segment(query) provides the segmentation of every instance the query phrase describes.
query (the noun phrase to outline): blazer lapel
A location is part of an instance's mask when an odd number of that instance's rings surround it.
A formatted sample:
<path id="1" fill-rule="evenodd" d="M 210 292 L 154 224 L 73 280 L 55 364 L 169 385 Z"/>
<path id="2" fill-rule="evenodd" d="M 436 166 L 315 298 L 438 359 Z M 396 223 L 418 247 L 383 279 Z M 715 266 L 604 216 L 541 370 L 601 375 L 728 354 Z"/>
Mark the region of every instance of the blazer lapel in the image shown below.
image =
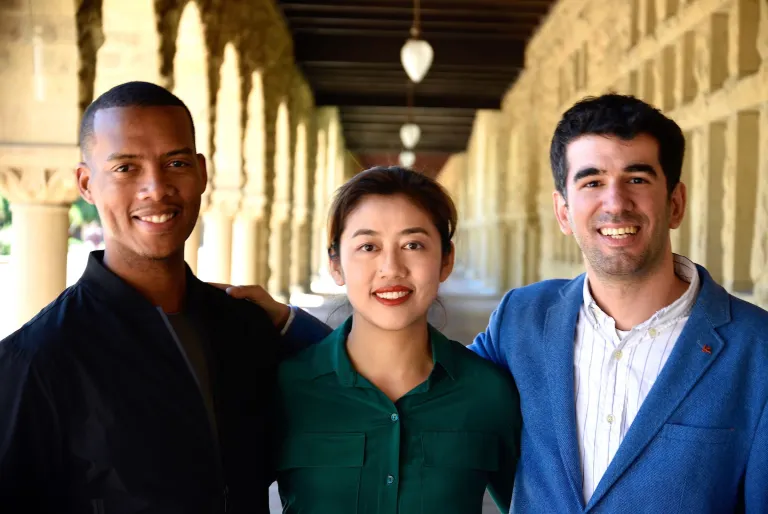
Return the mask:
<path id="1" fill-rule="evenodd" d="M 597 487 L 587 506 L 587 512 L 596 505 L 635 460 L 658 433 L 669 418 L 722 351 L 725 344 L 714 329 L 730 320 L 730 302 L 727 292 L 712 280 L 704 268 L 698 267 L 701 280 L 701 289 L 691 314 L 668 360 L 640 409 L 626 436 Z"/>
<path id="2" fill-rule="evenodd" d="M 547 311 L 544 334 L 544 345 L 547 349 L 547 375 L 553 419 L 558 420 L 554 426 L 561 456 L 573 493 L 579 506 L 584 507 L 581 470 L 576 428 L 574 373 L 574 338 L 580 307 L 583 303 L 583 288 L 584 274 L 565 286 L 561 292 L 562 298 Z"/>

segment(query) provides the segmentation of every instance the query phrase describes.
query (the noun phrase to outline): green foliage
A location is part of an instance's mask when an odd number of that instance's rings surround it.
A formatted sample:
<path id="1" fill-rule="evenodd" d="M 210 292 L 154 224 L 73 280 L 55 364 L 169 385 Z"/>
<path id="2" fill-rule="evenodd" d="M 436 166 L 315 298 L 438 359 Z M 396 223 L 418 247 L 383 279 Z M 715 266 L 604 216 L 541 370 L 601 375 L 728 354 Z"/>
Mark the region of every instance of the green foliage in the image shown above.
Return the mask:
<path id="1" fill-rule="evenodd" d="M 81 198 L 79 198 L 72 206 L 69 212 L 70 226 L 75 227 L 80 227 L 95 221 L 100 221 L 96 208 Z"/>
<path id="2" fill-rule="evenodd" d="M 11 224 L 11 214 L 9 202 L 4 198 L 0 196 L 0 227 L 1 227 Z"/>
<path id="3" fill-rule="evenodd" d="M 10 254 L 10 245 L 11 244 L 0 241 L 0 256 L 9 256 Z"/>

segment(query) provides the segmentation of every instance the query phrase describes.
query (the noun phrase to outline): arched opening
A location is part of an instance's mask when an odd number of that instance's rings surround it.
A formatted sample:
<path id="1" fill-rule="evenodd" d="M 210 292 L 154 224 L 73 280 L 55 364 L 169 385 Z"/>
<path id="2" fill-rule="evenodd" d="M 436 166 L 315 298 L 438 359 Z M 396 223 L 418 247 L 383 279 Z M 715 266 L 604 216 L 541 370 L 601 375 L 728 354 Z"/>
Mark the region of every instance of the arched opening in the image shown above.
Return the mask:
<path id="1" fill-rule="evenodd" d="M 160 71 L 159 40 L 153 0 L 135 0 L 128 2 L 120 0 L 103 0 L 102 9 L 102 19 L 104 43 L 98 50 L 96 60 L 96 71 L 94 87 L 94 98 L 120 83 L 137 80 L 155 83 L 160 83 Z"/>

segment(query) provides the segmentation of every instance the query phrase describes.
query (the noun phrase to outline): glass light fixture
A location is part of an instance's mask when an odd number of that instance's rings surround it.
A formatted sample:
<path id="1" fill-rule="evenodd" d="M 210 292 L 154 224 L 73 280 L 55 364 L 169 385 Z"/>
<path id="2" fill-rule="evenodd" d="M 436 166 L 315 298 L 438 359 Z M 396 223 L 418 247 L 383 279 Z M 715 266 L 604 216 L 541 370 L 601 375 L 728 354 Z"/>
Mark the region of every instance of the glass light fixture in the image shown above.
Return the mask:
<path id="1" fill-rule="evenodd" d="M 414 123 L 406 123 L 401 127 L 400 131 L 400 135 L 401 141 L 404 147 L 409 150 L 414 148 L 418 143 L 420 139 L 421 133 L 420 127 Z"/>
<path id="2" fill-rule="evenodd" d="M 432 47 L 428 42 L 421 39 L 411 38 L 404 45 L 401 50 L 401 62 L 408 76 L 415 83 L 419 83 L 425 77 L 431 66 L 433 60 L 434 54 Z"/>
<path id="3" fill-rule="evenodd" d="M 400 153 L 399 158 L 400 165 L 405 168 L 410 168 L 414 165 L 416 158 L 415 153 L 409 150 L 405 150 Z"/>

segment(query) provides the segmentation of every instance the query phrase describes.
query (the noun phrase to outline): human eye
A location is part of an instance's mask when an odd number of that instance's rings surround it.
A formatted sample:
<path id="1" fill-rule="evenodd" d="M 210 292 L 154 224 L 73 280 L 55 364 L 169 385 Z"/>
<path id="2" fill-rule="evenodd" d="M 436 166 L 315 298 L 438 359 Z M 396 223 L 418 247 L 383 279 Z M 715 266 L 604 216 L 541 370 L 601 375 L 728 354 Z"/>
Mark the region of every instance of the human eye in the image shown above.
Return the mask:
<path id="1" fill-rule="evenodd" d="M 403 247 L 409 250 L 419 250 L 424 249 L 424 245 L 421 243 L 417 241 L 411 241 L 413 242 L 409 242 Z"/>
<path id="2" fill-rule="evenodd" d="M 583 186 L 585 188 L 595 188 L 599 186 L 600 185 L 599 181 L 595 180 L 584 183 Z"/>
<path id="3" fill-rule="evenodd" d="M 182 160 L 174 160 L 169 163 L 169 167 L 175 168 L 188 167 L 191 165 L 187 162 Z"/>
<path id="4" fill-rule="evenodd" d="M 126 173 L 133 170 L 134 168 L 132 164 L 121 164 L 119 165 L 118 165 L 113 168 L 113 172 L 118 173 Z"/>
<path id="5" fill-rule="evenodd" d="M 633 184 L 644 184 L 649 182 L 645 179 L 641 177 L 633 177 L 630 179 L 630 183 Z"/>
<path id="6" fill-rule="evenodd" d="M 361 244 L 358 248 L 359 251 L 365 252 L 367 253 L 375 251 L 376 247 L 372 244 L 370 243 Z"/>

